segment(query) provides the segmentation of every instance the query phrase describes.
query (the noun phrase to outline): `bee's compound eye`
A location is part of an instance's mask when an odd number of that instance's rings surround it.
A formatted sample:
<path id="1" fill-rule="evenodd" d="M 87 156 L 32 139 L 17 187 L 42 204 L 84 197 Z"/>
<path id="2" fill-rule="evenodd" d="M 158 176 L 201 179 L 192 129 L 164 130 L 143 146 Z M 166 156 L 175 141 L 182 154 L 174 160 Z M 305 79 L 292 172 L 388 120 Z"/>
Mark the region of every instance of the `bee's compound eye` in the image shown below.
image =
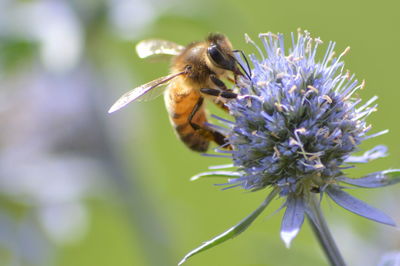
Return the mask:
<path id="1" fill-rule="evenodd" d="M 208 53 L 209 57 L 214 64 L 218 66 L 224 65 L 224 64 L 226 60 L 223 55 L 218 48 L 217 45 L 212 45 L 208 47 Z"/>

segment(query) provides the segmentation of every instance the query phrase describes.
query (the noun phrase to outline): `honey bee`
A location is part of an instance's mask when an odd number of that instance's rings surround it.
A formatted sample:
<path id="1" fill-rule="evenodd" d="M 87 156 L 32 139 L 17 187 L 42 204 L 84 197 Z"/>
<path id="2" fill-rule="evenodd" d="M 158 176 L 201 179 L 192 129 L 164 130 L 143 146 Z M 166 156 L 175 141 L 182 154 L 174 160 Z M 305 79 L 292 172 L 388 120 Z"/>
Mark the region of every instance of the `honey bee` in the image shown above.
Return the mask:
<path id="1" fill-rule="evenodd" d="M 133 101 L 140 101 L 152 99 L 164 92 L 164 98 L 170 121 L 178 136 L 187 147 L 194 151 L 201 152 L 207 151 L 211 140 L 220 146 L 228 146 L 224 135 L 208 126 L 204 102 L 205 97 L 227 111 L 226 101 L 237 97 L 236 93 L 228 89 L 221 79 L 225 79 L 235 82 L 238 76 L 243 75 L 238 66 L 239 64 L 235 58 L 231 43 L 226 36 L 219 34 L 210 34 L 204 41 L 194 42 L 185 47 L 169 41 L 154 39 L 142 41 L 135 47 L 140 58 L 147 58 L 168 55 L 172 55 L 170 74 L 159 78 L 135 88 L 121 96 L 110 109 L 109 113 L 116 111 Z M 160 90 L 161 85 L 167 85 L 165 90 Z"/>

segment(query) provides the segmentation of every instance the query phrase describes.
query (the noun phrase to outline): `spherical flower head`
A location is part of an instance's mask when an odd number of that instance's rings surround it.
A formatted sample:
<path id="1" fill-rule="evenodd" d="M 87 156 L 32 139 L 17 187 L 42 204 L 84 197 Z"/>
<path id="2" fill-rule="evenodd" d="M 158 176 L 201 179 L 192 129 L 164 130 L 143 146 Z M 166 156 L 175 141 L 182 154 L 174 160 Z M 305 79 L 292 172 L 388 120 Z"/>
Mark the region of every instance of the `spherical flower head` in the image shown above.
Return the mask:
<path id="1" fill-rule="evenodd" d="M 227 102 L 233 121 L 218 118 L 229 128 L 212 125 L 208 126 L 225 132 L 230 146 L 233 150 L 228 151 L 217 148 L 223 155 L 212 156 L 232 158 L 233 164 L 214 167 L 211 169 L 237 168 L 233 170 L 218 170 L 195 175 L 192 180 L 210 176 L 228 177 L 227 188 L 240 186 L 245 189 L 253 191 L 271 187 L 271 192 L 257 209 L 233 227 L 188 253 L 181 262 L 182 264 L 190 257 L 236 236 L 246 230 L 276 196 L 280 196 L 284 201 L 281 209 L 285 210 L 281 227 L 281 237 L 288 247 L 298 233 L 307 215 L 327 253 L 335 254 L 337 248 L 330 248 L 325 244 L 334 242 L 330 237 L 319 206 L 319 201 L 326 194 L 338 205 L 354 213 L 377 222 L 394 226 L 395 222 L 388 215 L 343 191 L 350 185 L 366 188 L 379 188 L 400 182 L 400 169 L 393 169 L 376 172 L 360 178 L 347 178 L 344 170 L 358 163 L 365 163 L 387 155 L 387 147 L 379 145 L 361 155 L 352 155 L 359 151 L 358 146 L 364 140 L 384 134 L 387 130 L 372 134 L 368 134 L 371 128 L 365 120 L 378 107 L 372 103 L 377 99 L 376 95 L 363 104 L 355 93 L 364 87 L 364 81 L 359 83 L 349 71 L 345 71 L 342 59 L 348 52 L 348 47 L 336 57 L 334 50 L 335 42 L 330 42 L 324 55 L 320 60 L 316 50 L 323 42 L 318 38 L 312 38 L 308 32 L 299 31 L 297 37 L 292 34 L 290 50 L 286 50 L 283 34 L 259 34 L 265 52 L 246 35 L 247 42 L 253 43 L 261 56 L 249 55 L 254 68 L 246 70 L 243 58 L 237 59 L 247 74 L 236 82 L 237 98 Z M 345 262 L 332 260 L 331 265 L 343 265 Z"/>
<path id="2" fill-rule="evenodd" d="M 293 36 L 293 48 L 286 54 L 284 47 L 283 34 L 262 34 L 261 39 L 267 52 L 267 57 L 259 59 L 251 57 L 254 67 L 251 80 L 244 80 L 239 84 L 240 94 L 237 100 L 229 102 L 228 106 L 235 122 L 228 139 L 234 148 L 232 156 L 234 163 L 243 173 L 242 177 L 232 181 L 238 182 L 246 189 L 257 190 L 270 185 L 280 186 L 284 194 L 304 189 L 320 188 L 342 174 L 342 165 L 349 154 L 356 150 L 370 128 L 365 121 L 365 117 L 376 109 L 372 107 L 357 108 L 360 99 L 353 97 L 355 91 L 363 87 L 364 82 L 360 84 L 347 72 L 343 74 L 343 62 L 339 59 L 349 50 L 347 49 L 337 58 L 333 58 L 333 44 L 331 43 L 322 61 L 316 63 L 316 52 L 321 40 L 311 38 L 309 32 L 299 33 L 297 43 Z"/>

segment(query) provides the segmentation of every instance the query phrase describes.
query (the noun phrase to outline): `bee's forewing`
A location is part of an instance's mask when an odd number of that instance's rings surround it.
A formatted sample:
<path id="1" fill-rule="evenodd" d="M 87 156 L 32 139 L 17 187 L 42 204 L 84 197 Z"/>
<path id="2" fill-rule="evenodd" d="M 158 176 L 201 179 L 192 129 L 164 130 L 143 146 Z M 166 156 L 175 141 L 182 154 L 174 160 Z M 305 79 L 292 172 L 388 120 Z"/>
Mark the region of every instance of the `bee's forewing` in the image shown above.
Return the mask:
<path id="1" fill-rule="evenodd" d="M 144 40 L 139 42 L 136 46 L 136 50 L 139 57 L 141 58 L 145 58 L 157 56 L 170 55 L 177 55 L 181 53 L 185 48 L 185 47 L 170 41 L 163 40 L 159 39 L 147 39 L 149 40 Z"/>
<path id="2" fill-rule="evenodd" d="M 174 78 L 178 76 L 186 73 L 185 71 L 177 73 L 171 74 L 167 76 L 161 77 L 150 82 L 142 85 L 131 90 L 126 93 L 119 98 L 111 107 L 107 113 L 111 113 L 116 111 L 122 108 L 128 104 L 133 101 L 146 101 L 154 99 L 158 96 L 164 91 L 165 87 L 159 87 L 166 84 Z"/>

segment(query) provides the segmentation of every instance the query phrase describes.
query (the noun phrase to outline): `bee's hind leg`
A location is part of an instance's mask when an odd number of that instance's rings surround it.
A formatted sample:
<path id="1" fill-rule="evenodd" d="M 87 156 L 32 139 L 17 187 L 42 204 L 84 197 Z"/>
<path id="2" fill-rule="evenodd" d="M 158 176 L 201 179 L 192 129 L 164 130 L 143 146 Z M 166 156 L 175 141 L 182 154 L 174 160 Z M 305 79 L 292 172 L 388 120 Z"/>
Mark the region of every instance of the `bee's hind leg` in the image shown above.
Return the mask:
<path id="1" fill-rule="evenodd" d="M 204 97 L 200 97 L 190 114 L 188 118 L 188 121 L 191 127 L 197 132 L 206 138 L 215 142 L 219 145 L 225 145 L 226 147 L 227 142 L 225 136 L 219 132 L 211 129 L 204 126 L 199 125 L 193 122 L 193 119 L 195 115 L 201 107 L 204 101 Z M 227 148 L 230 147 L 229 145 Z"/>

